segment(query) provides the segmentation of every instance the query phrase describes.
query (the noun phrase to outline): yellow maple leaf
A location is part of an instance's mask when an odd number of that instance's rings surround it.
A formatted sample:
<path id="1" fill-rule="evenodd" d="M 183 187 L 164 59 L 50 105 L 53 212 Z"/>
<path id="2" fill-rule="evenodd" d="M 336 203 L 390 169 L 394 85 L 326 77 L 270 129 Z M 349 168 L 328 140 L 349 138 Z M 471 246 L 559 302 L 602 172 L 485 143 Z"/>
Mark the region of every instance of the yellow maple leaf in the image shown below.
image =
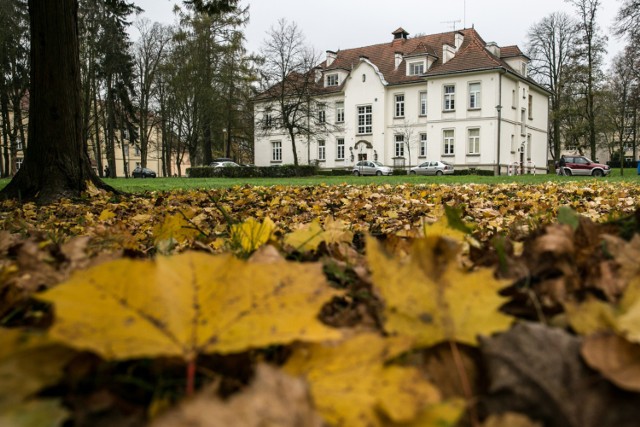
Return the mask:
<path id="1" fill-rule="evenodd" d="M 104 209 L 101 213 L 99 217 L 99 221 L 103 222 L 116 217 L 115 213 L 108 209 Z"/>
<path id="2" fill-rule="evenodd" d="M 270 239 L 276 227 L 272 220 L 267 217 L 262 223 L 251 217 L 241 224 L 233 225 L 231 229 L 231 240 L 246 253 L 251 253 L 267 243 Z"/>
<path id="3" fill-rule="evenodd" d="M 322 243 L 324 230 L 317 219 L 310 223 L 301 226 L 291 233 L 287 234 L 284 239 L 284 243 L 292 247 L 301 252 L 312 251 L 316 249 Z"/>
<path id="4" fill-rule="evenodd" d="M 188 252 L 174 257 L 159 257 L 154 262 L 123 259 L 101 265 L 74 275 L 70 280 L 39 295 L 41 299 L 55 304 L 56 320 L 50 332 L 52 336 L 73 347 L 92 350 L 109 359 L 163 356 L 180 356 L 189 362 L 202 353 L 229 353 L 276 344 L 284 344 L 296 341 L 319 341 L 341 337 L 337 330 L 326 327 L 317 320 L 317 313 L 326 302 L 339 293 L 328 286 L 319 264 L 301 264 L 282 262 L 267 264 L 248 263 L 227 254 L 219 256 Z"/>
<path id="5" fill-rule="evenodd" d="M 153 230 L 153 233 L 156 246 L 164 244 L 167 242 L 180 244 L 195 238 L 200 232 L 194 228 L 180 212 L 175 214 L 166 216 L 163 221 L 155 226 Z"/>
<path id="6" fill-rule="evenodd" d="M 338 220 L 328 217 L 325 221 L 325 227 L 323 228 L 319 221 L 315 218 L 311 223 L 300 226 L 294 231 L 286 235 L 284 239 L 285 244 L 290 246 L 301 252 L 315 251 L 322 242 L 329 244 L 333 243 L 350 242 L 353 240 L 353 234 L 349 229 L 349 224 L 342 220 Z"/>
<path id="7" fill-rule="evenodd" d="M 571 302 L 567 302 L 564 306 L 569 323 L 576 332 L 581 335 L 590 335 L 596 333 L 608 331 L 616 329 L 616 315 L 614 307 L 607 303 L 591 297 L 581 304 Z"/>
<path id="8" fill-rule="evenodd" d="M 482 269 L 467 273 L 455 264 L 456 247 L 437 237 L 415 240 L 407 262 L 389 257 L 380 244 L 372 238 L 367 239 L 367 258 L 372 274 L 373 283 L 385 302 L 385 330 L 391 333 L 415 338 L 419 346 L 430 346 L 443 341 L 454 341 L 477 346 L 477 336 L 490 334 L 508 329 L 513 319 L 499 312 L 499 308 L 507 300 L 497 294 L 507 283 L 494 279 L 492 270 Z"/>
<path id="9" fill-rule="evenodd" d="M 389 427 L 453 427 L 457 426 L 459 420 L 463 414 L 465 409 L 465 402 L 461 399 L 452 399 L 436 404 L 432 405 L 423 410 L 416 418 L 416 419 L 406 423 L 394 423 Z"/>
<path id="10" fill-rule="evenodd" d="M 311 390 L 317 409 L 329 424 L 349 427 L 380 426 L 384 424 L 378 412 L 382 412 L 394 422 L 409 422 L 416 418 L 426 406 L 440 402 L 440 392 L 431 384 L 422 378 L 418 370 L 414 368 L 389 365 L 385 362 L 412 348 L 412 340 L 406 337 L 383 338 L 373 333 L 367 333 L 356 336 L 337 344 L 314 344 L 297 349 L 285 366 L 285 370 L 295 375 L 303 375 L 311 385 Z"/>
<path id="11" fill-rule="evenodd" d="M 64 376 L 63 368 L 76 353 L 72 350 L 55 343 L 46 335 L 26 332 L 18 329 L 8 329 L 0 328 L 0 419 L 9 411 L 22 404 L 25 399 L 46 386 L 54 384 Z"/>

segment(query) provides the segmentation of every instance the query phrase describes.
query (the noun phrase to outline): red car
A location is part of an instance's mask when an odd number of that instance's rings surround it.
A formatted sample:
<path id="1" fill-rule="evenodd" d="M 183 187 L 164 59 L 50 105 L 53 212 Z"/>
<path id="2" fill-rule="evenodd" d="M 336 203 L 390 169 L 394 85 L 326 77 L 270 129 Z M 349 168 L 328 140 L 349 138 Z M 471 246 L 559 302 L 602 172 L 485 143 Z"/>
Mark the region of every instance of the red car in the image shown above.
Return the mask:
<path id="1" fill-rule="evenodd" d="M 561 173 L 564 171 L 564 175 L 578 175 L 599 177 L 609 175 L 611 171 L 610 167 L 607 165 L 594 162 L 584 156 L 570 156 L 562 155 L 560 162 L 560 166 L 562 170 L 557 171 Z"/>

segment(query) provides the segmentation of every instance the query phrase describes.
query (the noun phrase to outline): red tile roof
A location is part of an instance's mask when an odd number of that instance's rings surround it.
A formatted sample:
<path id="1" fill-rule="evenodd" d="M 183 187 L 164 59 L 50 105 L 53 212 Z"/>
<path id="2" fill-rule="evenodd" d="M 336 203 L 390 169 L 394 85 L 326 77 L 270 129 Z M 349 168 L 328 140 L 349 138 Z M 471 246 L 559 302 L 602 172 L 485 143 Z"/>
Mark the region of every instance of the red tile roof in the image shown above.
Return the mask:
<path id="1" fill-rule="evenodd" d="M 509 46 L 501 49 L 500 59 L 494 55 L 485 48 L 486 43 L 474 28 L 422 36 L 406 39 L 402 38 L 379 44 L 336 51 L 336 58 L 329 67 L 324 61 L 318 67 L 325 71 L 342 69 L 348 72 L 357 66 L 364 56 L 376 66 L 390 85 L 396 85 L 423 81 L 425 77 L 493 69 L 501 69 L 519 75 L 518 71 L 507 64 L 503 59 L 517 56 L 524 55 L 517 46 Z M 428 55 L 435 61 L 424 75 L 418 76 L 408 76 L 406 72 L 406 63 L 404 59 L 397 68 L 395 64 L 395 53 L 400 53 L 405 57 Z M 458 33 L 463 35 L 463 42 L 453 58 L 446 63 L 442 64 L 443 48 L 444 44 L 455 47 L 455 40 Z M 316 84 L 318 93 L 323 94 L 337 93 L 343 90 L 344 82 L 339 86 L 325 87 L 322 79 Z M 399 28 L 391 34 L 406 33 L 403 28 Z M 524 78 L 531 83 L 539 87 L 532 79 Z"/>

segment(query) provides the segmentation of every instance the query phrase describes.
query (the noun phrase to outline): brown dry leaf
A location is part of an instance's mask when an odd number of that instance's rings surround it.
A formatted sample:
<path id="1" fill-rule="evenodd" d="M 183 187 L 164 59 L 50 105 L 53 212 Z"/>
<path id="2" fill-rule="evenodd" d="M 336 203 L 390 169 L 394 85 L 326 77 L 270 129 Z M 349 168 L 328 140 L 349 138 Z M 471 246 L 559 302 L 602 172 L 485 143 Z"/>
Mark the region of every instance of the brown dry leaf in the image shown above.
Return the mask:
<path id="1" fill-rule="evenodd" d="M 415 241 L 409 258 L 405 263 L 386 254 L 379 243 L 371 238 L 367 241 L 367 255 L 374 285 L 385 302 L 385 330 L 390 333 L 416 338 L 416 345 L 426 347 L 445 341 L 454 341 L 475 346 L 479 335 L 489 335 L 509 328 L 513 319 L 499 312 L 499 307 L 507 301 L 497 293 L 508 283 L 494 279 L 492 270 L 480 269 L 467 273 L 455 264 L 456 251 L 438 236 Z"/>
<path id="2" fill-rule="evenodd" d="M 615 427 L 636 425 L 640 415 L 637 395 L 623 392 L 601 378 L 599 374 L 585 366 L 580 355 L 580 339 L 561 330 L 534 323 L 520 323 L 507 332 L 490 338 L 482 339 L 481 347 L 490 383 L 485 403 L 488 412 L 496 414 L 510 412 L 525 414 L 533 420 L 542 422 L 545 427 Z"/>
<path id="3" fill-rule="evenodd" d="M 521 414 L 513 413 L 505 413 L 507 414 L 495 415 L 490 416 L 483 424 L 483 427 L 544 427 L 541 423 L 535 422 L 531 420 L 526 416 Z"/>
<path id="4" fill-rule="evenodd" d="M 466 397 L 466 393 L 462 383 L 461 377 L 463 374 L 470 386 L 472 395 L 478 395 L 481 389 L 480 383 L 481 375 L 479 370 L 480 362 L 477 348 L 474 348 L 462 345 L 457 345 L 454 351 L 450 343 L 442 343 L 431 348 L 424 352 L 424 364 L 422 368 L 428 375 L 430 379 L 438 388 L 441 391 L 443 398 L 448 399 L 458 397 Z"/>
<path id="5" fill-rule="evenodd" d="M 254 380 L 246 389 L 225 401 L 218 398 L 212 390 L 202 392 L 192 400 L 185 402 L 178 408 L 152 422 L 151 427 L 174 427 L 178 426 L 201 427 L 324 427 L 322 420 L 315 412 L 307 384 L 301 379 L 292 377 L 275 368 L 265 365 L 258 365 Z"/>
<path id="6" fill-rule="evenodd" d="M 310 384 L 313 397 L 317 409 L 329 424 L 337 426 L 360 427 L 383 426 L 380 412 L 395 423 L 408 423 L 415 420 L 429 405 L 440 403 L 440 395 L 437 389 L 423 378 L 417 369 L 392 365 L 385 363 L 412 348 L 412 340 L 405 337 L 384 338 L 372 333 L 361 334 L 336 344 L 315 344 L 296 349 L 284 369 L 291 374 L 304 376 Z"/>
<path id="7" fill-rule="evenodd" d="M 336 330 L 326 327 L 317 320 L 317 315 L 324 304 L 339 293 L 328 286 L 319 265 L 283 262 L 270 264 L 247 263 L 230 255 L 214 256 L 194 252 L 171 257 L 160 257 L 153 261 L 140 261 L 125 259 L 103 264 L 74 275 L 70 280 L 38 296 L 55 305 L 56 320 L 50 333 L 56 338 L 75 348 L 92 350 L 109 359 L 163 356 L 179 356 L 191 361 L 200 353 L 231 353 L 276 344 L 286 344 L 295 341 L 319 341 L 338 338 L 342 335 Z"/>
<path id="8" fill-rule="evenodd" d="M 599 372 L 605 377 L 621 388 L 635 392 L 640 392 L 640 345 L 631 343 L 620 337 L 612 334 L 606 335 L 595 335 L 585 338 L 582 346 L 581 353 L 588 365 Z"/>

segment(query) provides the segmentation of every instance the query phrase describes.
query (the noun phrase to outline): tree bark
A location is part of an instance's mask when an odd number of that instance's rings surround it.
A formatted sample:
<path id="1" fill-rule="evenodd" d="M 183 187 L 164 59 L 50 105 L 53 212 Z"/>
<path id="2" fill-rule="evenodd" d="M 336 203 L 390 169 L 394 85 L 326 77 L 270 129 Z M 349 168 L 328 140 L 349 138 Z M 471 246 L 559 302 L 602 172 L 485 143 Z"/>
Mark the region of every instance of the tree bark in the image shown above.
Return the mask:
<path id="1" fill-rule="evenodd" d="M 96 186 L 113 190 L 98 179 L 91 167 L 82 137 L 81 95 L 77 23 L 77 0 L 29 0 L 31 43 L 31 79 L 29 132 L 25 160 L 20 170 L 2 192 L 0 197 L 32 199 L 40 203 L 50 203 L 62 198 L 77 197 L 86 189 L 89 182 L 93 182 Z"/>

